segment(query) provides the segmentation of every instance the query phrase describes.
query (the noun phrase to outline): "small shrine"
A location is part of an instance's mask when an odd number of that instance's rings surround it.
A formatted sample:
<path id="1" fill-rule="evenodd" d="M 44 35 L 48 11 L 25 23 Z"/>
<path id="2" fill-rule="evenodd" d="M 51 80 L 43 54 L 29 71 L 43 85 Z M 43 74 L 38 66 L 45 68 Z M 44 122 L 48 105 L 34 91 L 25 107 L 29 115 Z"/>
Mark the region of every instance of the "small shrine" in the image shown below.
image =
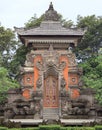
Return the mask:
<path id="1" fill-rule="evenodd" d="M 91 118 L 96 116 L 96 110 L 94 96 L 94 91 L 88 88 L 83 90 L 81 79 L 82 73 L 82 69 L 77 67 L 76 57 L 72 50 L 78 45 L 84 35 L 84 31 L 80 29 L 68 28 L 63 27 L 60 22 L 58 13 L 54 9 L 51 2 L 48 9 L 44 14 L 44 18 L 39 27 L 29 28 L 30 29 L 20 28 L 15 28 L 19 38 L 24 45 L 30 49 L 30 52 L 26 56 L 26 60 L 24 65 L 20 69 L 20 81 L 21 89 L 15 89 L 9 90 L 8 98 L 8 102 L 6 107 L 5 116 L 11 119 L 41 119 L 44 121 L 55 120 L 57 121 L 63 119 L 84 119 Z"/>

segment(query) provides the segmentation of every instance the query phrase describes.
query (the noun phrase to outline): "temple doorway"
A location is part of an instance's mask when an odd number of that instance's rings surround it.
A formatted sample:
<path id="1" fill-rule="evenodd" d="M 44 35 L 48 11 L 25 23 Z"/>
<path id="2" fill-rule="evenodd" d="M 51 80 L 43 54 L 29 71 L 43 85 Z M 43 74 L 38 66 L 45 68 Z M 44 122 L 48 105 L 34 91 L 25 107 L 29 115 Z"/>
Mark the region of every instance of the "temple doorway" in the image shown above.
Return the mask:
<path id="1" fill-rule="evenodd" d="M 58 107 L 58 79 L 53 76 L 49 76 L 45 79 L 44 84 L 44 107 L 47 108 L 54 108 Z"/>
<path id="2" fill-rule="evenodd" d="M 59 117 L 59 96 L 58 91 L 59 93 L 58 86 L 58 78 L 57 78 L 54 76 L 50 76 L 52 75 L 48 76 L 49 77 L 45 78 L 44 83 L 43 100 L 43 118 L 46 119 L 50 119 L 48 118 L 53 119 L 58 119 Z"/>

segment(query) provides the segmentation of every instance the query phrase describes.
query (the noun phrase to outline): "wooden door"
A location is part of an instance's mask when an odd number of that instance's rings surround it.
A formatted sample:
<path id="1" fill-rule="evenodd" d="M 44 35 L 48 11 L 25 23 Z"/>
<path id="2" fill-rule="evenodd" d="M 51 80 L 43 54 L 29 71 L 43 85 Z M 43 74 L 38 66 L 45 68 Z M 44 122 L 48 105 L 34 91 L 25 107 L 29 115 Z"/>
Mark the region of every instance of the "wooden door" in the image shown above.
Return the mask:
<path id="1" fill-rule="evenodd" d="M 44 84 L 44 96 L 43 94 L 44 100 L 43 98 L 44 102 L 43 100 L 44 106 L 44 107 L 49 108 L 53 108 L 58 107 L 58 79 L 53 76 L 49 76 L 45 79 Z"/>

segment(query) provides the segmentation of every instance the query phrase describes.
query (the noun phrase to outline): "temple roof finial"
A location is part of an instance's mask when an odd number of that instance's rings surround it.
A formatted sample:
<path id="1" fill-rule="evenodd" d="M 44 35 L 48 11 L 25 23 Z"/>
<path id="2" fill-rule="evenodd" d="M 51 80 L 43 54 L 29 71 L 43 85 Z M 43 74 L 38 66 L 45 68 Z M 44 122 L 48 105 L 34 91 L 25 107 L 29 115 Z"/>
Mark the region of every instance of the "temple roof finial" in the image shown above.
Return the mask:
<path id="1" fill-rule="evenodd" d="M 47 21 L 49 20 L 54 21 L 58 21 L 59 20 L 59 16 L 57 12 L 57 11 L 54 10 L 52 2 L 51 1 L 48 9 L 45 13 L 44 16 L 44 20 Z"/>
<path id="2" fill-rule="evenodd" d="M 50 2 L 49 9 L 47 10 L 54 10 L 52 2 Z"/>

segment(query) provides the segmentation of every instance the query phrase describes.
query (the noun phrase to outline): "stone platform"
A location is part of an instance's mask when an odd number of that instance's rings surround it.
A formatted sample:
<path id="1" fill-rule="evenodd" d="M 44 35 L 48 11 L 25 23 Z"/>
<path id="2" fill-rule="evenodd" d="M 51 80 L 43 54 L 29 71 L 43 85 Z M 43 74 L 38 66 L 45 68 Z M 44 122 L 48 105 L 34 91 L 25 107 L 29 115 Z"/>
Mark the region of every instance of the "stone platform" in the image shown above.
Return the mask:
<path id="1" fill-rule="evenodd" d="M 66 125 L 82 125 L 87 123 L 91 123 L 97 121 L 94 119 L 61 119 L 60 122 L 61 120 L 61 124 Z"/>
<path id="2" fill-rule="evenodd" d="M 8 119 L 12 122 L 20 122 L 22 126 L 23 125 L 29 125 L 27 126 L 33 125 L 37 125 L 42 124 L 43 120 L 41 119 Z"/>
<path id="3" fill-rule="evenodd" d="M 97 121 L 95 122 L 99 121 L 99 119 L 95 120 L 96 119 L 60 119 L 60 121 L 59 122 L 63 125 L 82 125 L 86 123 L 91 123 Z M 43 123 L 43 119 L 10 119 L 10 121 L 15 122 L 21 122 L 21 125 L 30 125 L 28 126 L 33 125 L 38 125 Z"/>

